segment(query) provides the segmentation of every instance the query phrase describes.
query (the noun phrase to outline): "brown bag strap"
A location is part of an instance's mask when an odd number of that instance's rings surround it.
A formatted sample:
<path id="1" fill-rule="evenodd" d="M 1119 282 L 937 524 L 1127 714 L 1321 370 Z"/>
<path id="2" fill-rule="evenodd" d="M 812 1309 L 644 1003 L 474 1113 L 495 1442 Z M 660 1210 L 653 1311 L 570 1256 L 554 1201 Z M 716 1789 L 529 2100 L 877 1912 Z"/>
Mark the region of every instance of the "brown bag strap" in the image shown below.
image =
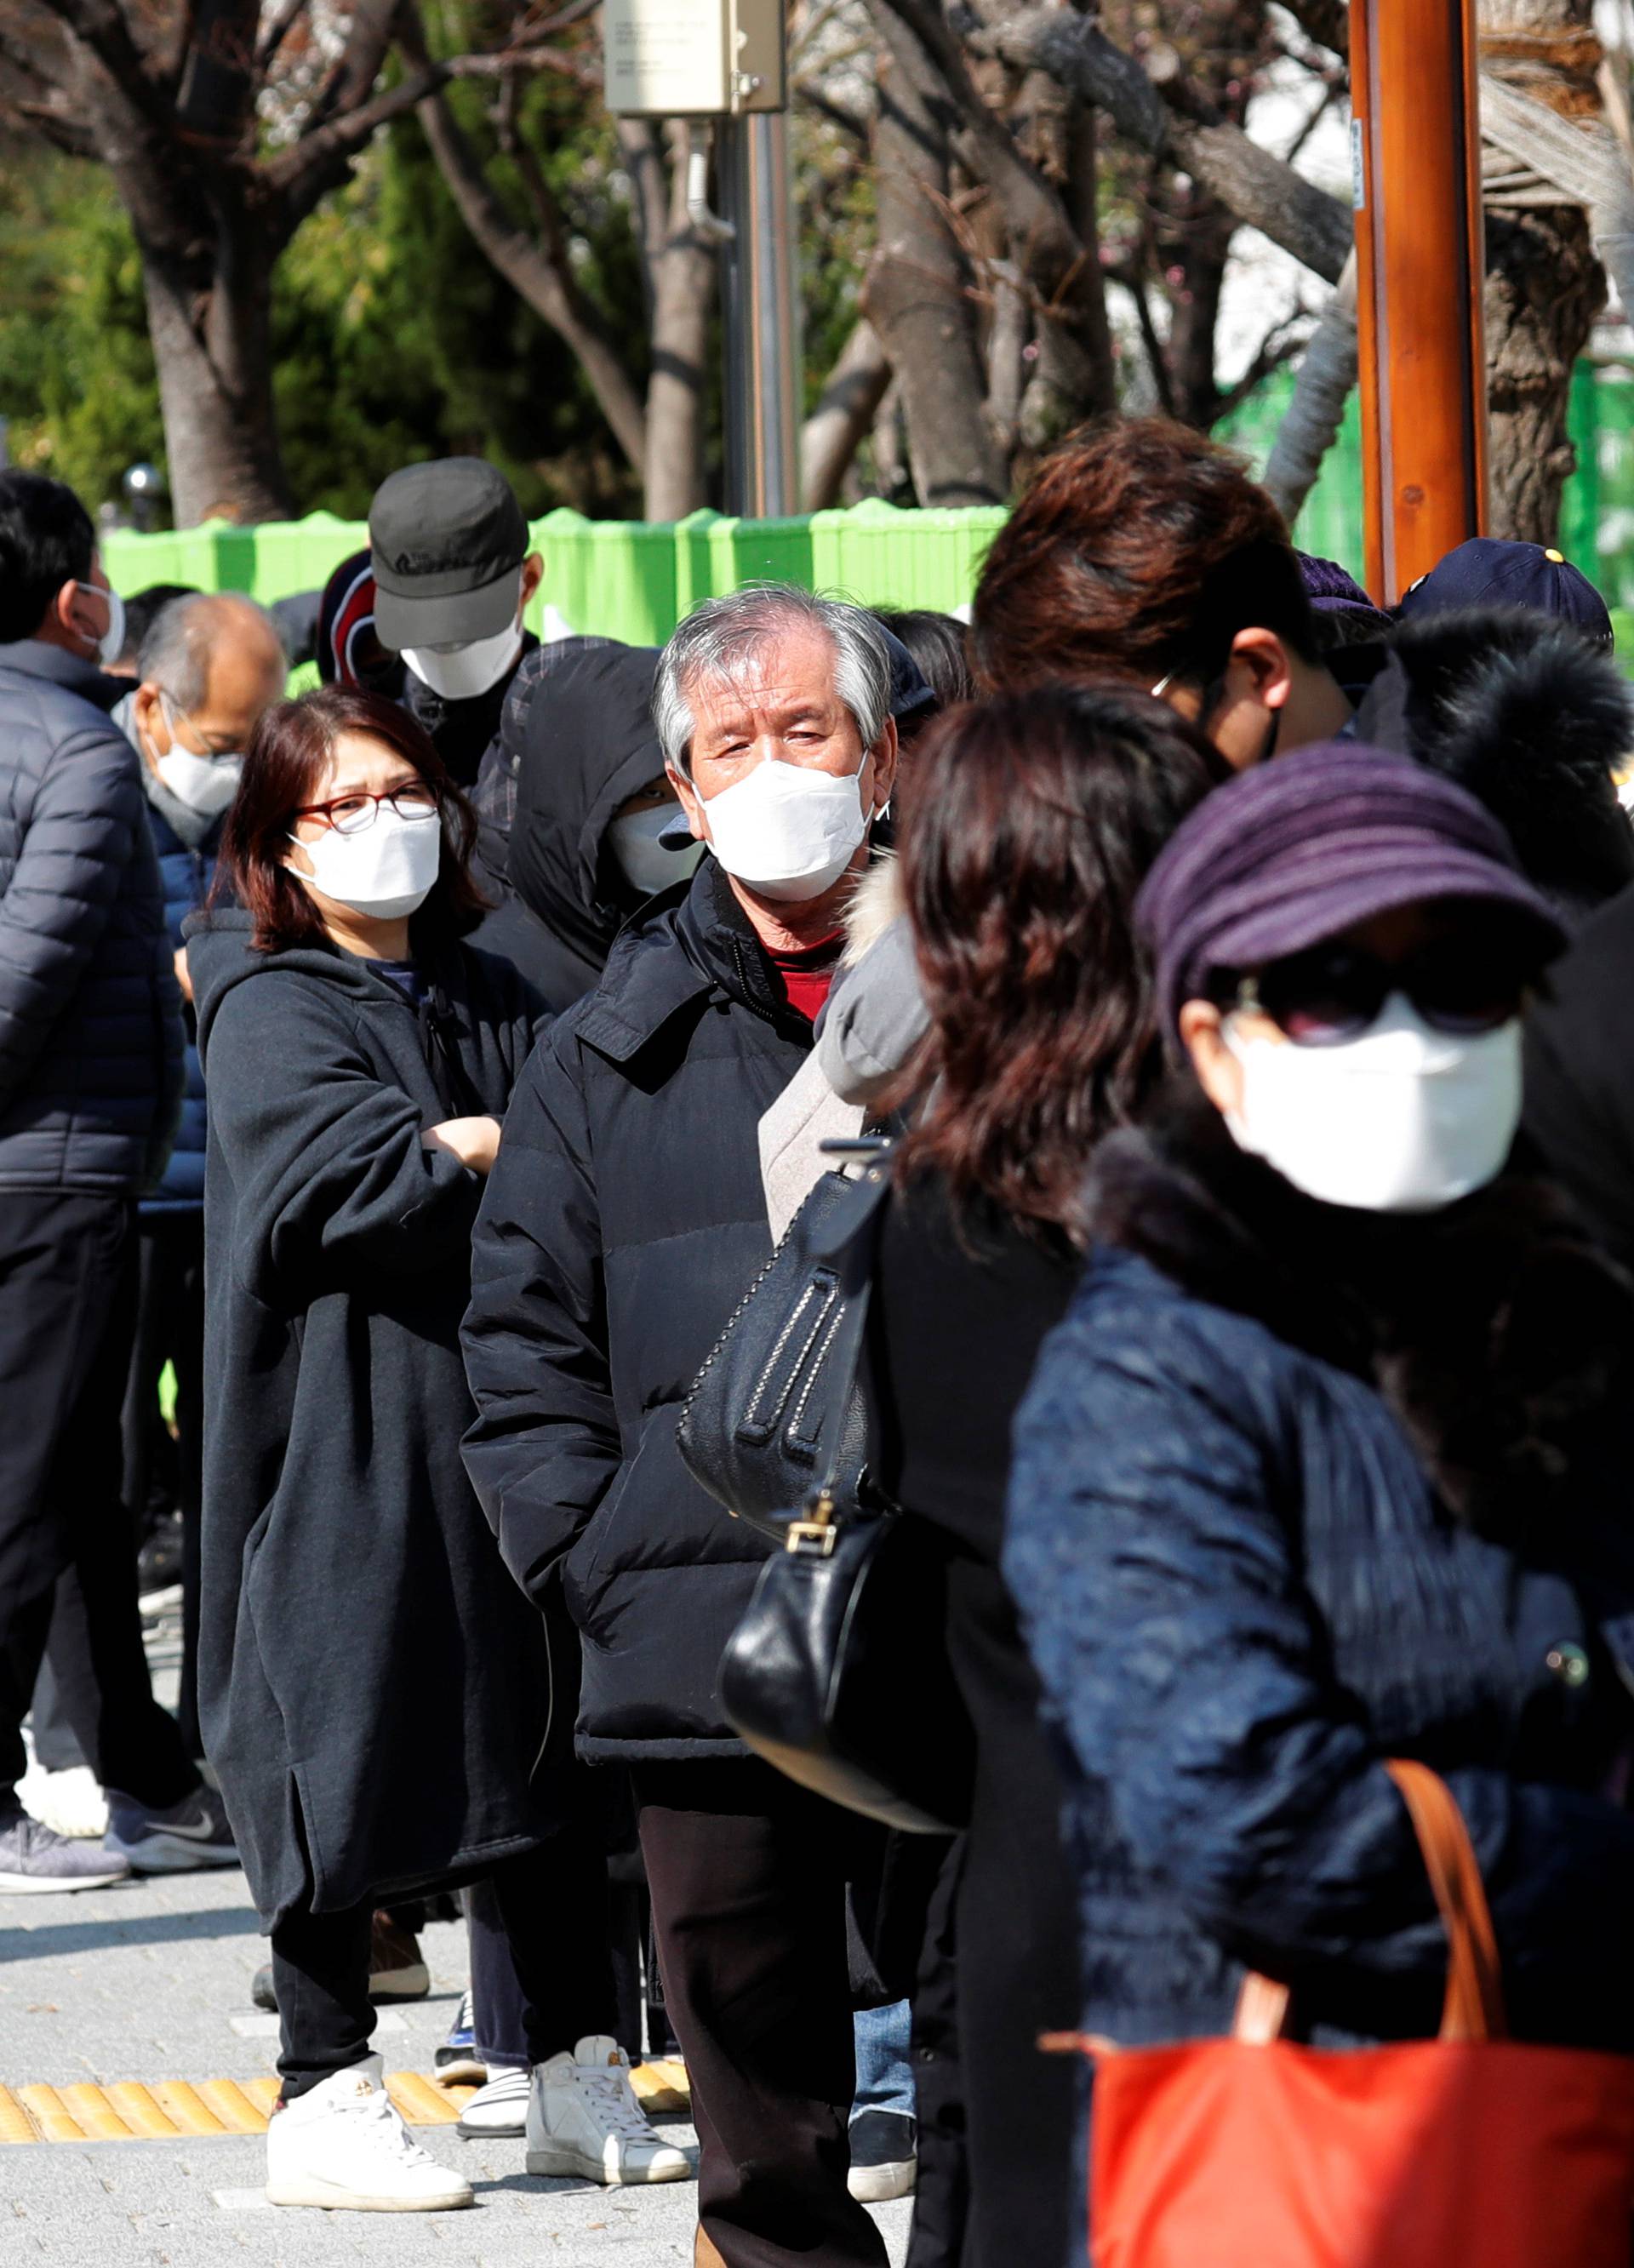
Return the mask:
<path id="1" fill-rule="evenodd" d="M 1395 1758 L 1386 1767 L 1408 1808 L 1449 1942 L 1447 1983 L 1439 2037 L 1444 2041 L 1501 2039 L 1507 2032 L 1496 1934 L 1477 1859 L 1457 1802 L 1443 1779 L 1423 1764 Z"/>
<path id="2" fill-rule="evenodd" d="M 1409 1811 L 1449 1943 L 1447 1979 L 1439 2036 L 1442 2041 L 1482 2041 L 1505 2037 L 1507 2030 L 1497 1940 L 1479 1866 L 1463 1818 L 1451 1791 L 1438 1775 L 1422 1764 L 1394 1758 L 1385 1765 Z M 1290 2013 L 1290 1988 L 1256 1972 L 1247 1974 L 1240 1993 L 1232 2036 L 1248 2043 L 1264 2044 L 1283 2037 Z"/>

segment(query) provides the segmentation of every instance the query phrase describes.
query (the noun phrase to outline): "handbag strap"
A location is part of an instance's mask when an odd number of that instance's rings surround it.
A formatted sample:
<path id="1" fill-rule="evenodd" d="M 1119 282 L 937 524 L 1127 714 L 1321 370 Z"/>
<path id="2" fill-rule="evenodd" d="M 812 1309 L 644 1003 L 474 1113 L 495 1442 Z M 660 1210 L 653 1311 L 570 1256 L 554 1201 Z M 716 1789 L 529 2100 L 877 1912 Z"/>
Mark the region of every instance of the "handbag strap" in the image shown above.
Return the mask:
<path id="1" fill-rule="evenodd" d="M 1424 1764 L 1394 1758 L 1386 1767 L 1409 1809 L 1449 1942 L 1447 1982 L 1439 2037 L 1444 2041 L 1502 2039 L 1507 2032 L 1496 1933 L 1478 1862 L 1457 1801 L 1444 1780 Z"/>
<path id="2" fill-rule="evenodd" d="M 1454 1796 L 1439 1775 L 1419 1762 L 1391 1758 L 1385 1765 L 1408 1809 L 1449 1944 L 1446 1988 L 1439 2036 L 1443 2042 L 1500 2040 L 1508 2036 L 1497 1939 L 1476 1855 Z M 1284 2037 L 1290 2014 L 1291 1993 L 1288 1985 L 1251 1971 L 1242 1980 L 1233 2030 L 1233 2039 L 1262 2045 Z"/>
<path id="3" fill-rule="evenodd" d="M 813 1485 L 799 1514 L 785 1529 L 785 1548 L 791 1551 L 814 1550 L 827 1557 L 837 1537 L 835 1487 L 841 1467 L 857 1447 L 852 1437 L 856 1394 L 865 1336 L 878 1231 L 890 1176 L 884 1147 L 876 1143 L 850 1145 L 829 1141 L 822 1146 L 830 1152 L 865 1149 L 871 1161 L 860 1178 L 872 1188 L 872 1197 L 843 1245 L 831 1254 L 841 1298 L 841 1311 L 829 1347 L 827 1366 L 833 1383 L 820 1445 L 820 1477 Z"/>

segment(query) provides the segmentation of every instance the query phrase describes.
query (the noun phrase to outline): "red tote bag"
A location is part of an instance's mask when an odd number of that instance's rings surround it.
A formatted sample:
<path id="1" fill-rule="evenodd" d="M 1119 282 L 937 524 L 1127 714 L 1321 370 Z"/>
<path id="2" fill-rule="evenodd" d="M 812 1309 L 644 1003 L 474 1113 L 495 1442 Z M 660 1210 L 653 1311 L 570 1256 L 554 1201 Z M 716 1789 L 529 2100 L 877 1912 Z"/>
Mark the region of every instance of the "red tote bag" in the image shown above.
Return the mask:
<path id="1" fill-rule="evenodd" d="M 1450 1942 L 1448 1984 L 1439 2038 L 1357 2050 L 1314 2050 L 1284 2039 L 1288 1992 L 1262 1977 L 1247 1979 L 1232 2037 L 1123 2051 L 1106 2041 L 1073 2041 L 1093 2058 L 1090 2255 L 1094 2268 L 1630 2268 L 1634 2192 L 1634 2058 L 1512 2042 L 1506 2037 L 1497 1943 L 1476 1856 L 1451 1790 L 1424 1765 L 1394 1761 L 1388 1767 L 1412 1817 Z"/>

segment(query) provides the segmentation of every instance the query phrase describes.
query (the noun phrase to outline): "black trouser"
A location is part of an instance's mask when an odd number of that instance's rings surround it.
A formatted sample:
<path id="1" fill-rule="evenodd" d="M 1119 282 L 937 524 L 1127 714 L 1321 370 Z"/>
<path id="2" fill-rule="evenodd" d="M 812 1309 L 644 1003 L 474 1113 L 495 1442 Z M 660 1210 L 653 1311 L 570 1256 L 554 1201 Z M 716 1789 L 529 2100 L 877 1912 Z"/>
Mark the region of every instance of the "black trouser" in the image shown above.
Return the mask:
<path id="1" fill-rule="evenodd" d="M 701 2231 L 728 2268 L 884 2268 L 885 2244 L 866 2210 L 850 2198 L 848 2123 L 855 2081 L 845 1908 L 846 1881 L 867 1866 L 880 1830 L 808 1793 L 756 1760 L 639 1764 L 632 1773 L 668 2014 L 687 2061 L 701 2154 L 698 2206 Z"/>
<path id="2" fill-rule="evenodd" d="M 182 1521 L 182 1646 L 176 1721 L 191 1756 L 202 1756 L 196 1696 L 202 1456 L 203 1320 L 202 1217 L 196 1211 L 138 1217 L 138 1289 L 135 1339 L 122 1411 L 122 1499 L 133 1515 L 132 1551 L 142 1543 L 145 1513 L 159 1486 L 173 1493 Z M 58 1770 L 91 1761 L 76 1734 L 96 1683 L 84 1602 L 77 1574 L 70 1567 L 59 1581 L 44 1665 L 33 1697 L 35 1754 L 46 1770 Z M 158 1383 L 168 1361 L 176 1379 L 176 1440 L 169 1442 L 159 1410 Z"/>
<path id="3" fill-rule="evenodd" d="M 608 1945 L 609 1920 L 607 1862 L 599 1833 L 592 1824 L 578 1821 L 563 1829 L 534 1855 L 512 1864 L 529 1871 L 507 1890 L 497 1875 L 473 1885 L 466 1895 L 475 2042 L 479 2057 L 497 2067 L 531 2066 L 574 2045 L 589 2032 L 617 2036 L 617 1999 Z M 555 1966 L 546 1970 L 545 1998 L 539 2002 L 541 1963 L 532 1967 L 533 1992 L 523 1984 L 523 1963 L 512 1938 L 519 1905 L 527 1911 L 526 1931 L 534 1935 L 546 1924 L 556 1943 Z M 588 1995 L 578 1989 L 571 1974 L 587 1963 L 595 1980 Z M 578 2019 L 593 2006 L 598 2021 L 578 2024 Z"/>
<path id="4" fill-rule="evenodd" d="M 64 1702 L 83 1750 L 104 1784 L 158 1808 L 180 1801 L 198 1781 L 173 1721 L 153 1699 L 142 1642 L 130 1517 L 121 1499 L 120 1418 L 134 1324 L 135 1257 L 131 1204 L 124 1198 L 63 1192 L 0 1192 L 0 1807 L 9 1803 L 26 1759 L 20 1734 L 48 1640 L 58 1579 L 71 1567 L 78 1584 L 92 1677 Z"/>
<path id="5" fill-rule="evenodd" d="M 204 1317 L 202 1211 L 197 1210 L 143 1213 L 139 1218 L 139 1285 L 136 1336 L 122 1413 L 124 1497 L 144 1534 L 158 1482 L 180 1511 L 182 1526 L 183 1645 L 177 1715 L 193 1755 L 202 1755 L 197 1720 L 196 1684 L 199 1600 L 199 1543 L 202 1499 Z M 158 1407 L 158 1382 L 167 1362 L 176 1380 L 174 1444 L 166 1437 Z M 53 1667 L 58 1666 L 54 1637 Z"/>
<path id="6" fill-rule="evenodd" d="M 615 1991 L 607 1953 L 604 1859 L 585 1830 L 575 1826 L 532 1852 L 504 1862 L 488 1878 L 520 1992 L 519 2062 L 536 2064 L 588 2035 L 613 2035 L 615 2020 Z M 366 2056 L 376 2015 L 368 1993 L 372 1899 L 341 1913 L 293 1914 L 271 1933 L 272 1963 L 281 2029 L 280 2072 L 284 2099 L 291 2099 Z M 595 1893 L 596 1868 L 600 1868 L 600 1899 Z"/>

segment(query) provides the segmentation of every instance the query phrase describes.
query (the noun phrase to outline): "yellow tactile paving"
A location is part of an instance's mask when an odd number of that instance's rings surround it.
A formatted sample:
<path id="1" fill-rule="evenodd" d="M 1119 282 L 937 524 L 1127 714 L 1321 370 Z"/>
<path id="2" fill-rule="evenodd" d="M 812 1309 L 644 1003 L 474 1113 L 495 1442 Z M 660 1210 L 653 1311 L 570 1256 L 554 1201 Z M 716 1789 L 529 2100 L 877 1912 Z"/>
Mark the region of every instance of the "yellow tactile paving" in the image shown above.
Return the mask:
<path id="1" fill-rule="evenodd" d="M 117 2082 L 105 2087 L 85 2082 L 56 2088 L 38 2084 L 0 2088 L 0 2146 L 36 2142 L 177 2139 L 263 2132 L 278 2092 L 276 2077 L 264 2076 L 243 2080 Z M 386 2092 L 408 2124 L 423 2126 L 454 2123 L 475 2089 L 468 2085 L 445 2089 L 413 2072 L 387 2074 Z"/>
<path id="2" fill-rule="evenodd" d="M 0 2088 L 0 2145 L 31 2142 L 37 2139 L 36 2131 L 23 2107 L 7 2088 Z"/>
<path id="3" fill-rule="evenodd" d="M 85 2139 L 83 2132 L 60 2101 L 55 2091 L 46 2085 L 20 2087 L 17 2091 L 18 2098 L 38 2126 L 42 2139 L 48 2141 Z"/>
<path id="4" fill-rule="evenodd" d="M 106 2089 L 107 2098 L 135 2136 L 148 2139 L 177 2138 L 182 2131 L 176 2122 L 160 2107 L 148 2088 L 134 2081 L 111 2085 Z"/>
<path id="5" fill-rule="evenodd" d="M 437 2087 L 420 2074 L 411 2072 L 389 2075 L 386 2080 L 388 2095 L 408 2123 L 430 2125 L 455 2123 L 460 2114 L 460 2107 L 450 2100 L 446 2091 Z"/>

